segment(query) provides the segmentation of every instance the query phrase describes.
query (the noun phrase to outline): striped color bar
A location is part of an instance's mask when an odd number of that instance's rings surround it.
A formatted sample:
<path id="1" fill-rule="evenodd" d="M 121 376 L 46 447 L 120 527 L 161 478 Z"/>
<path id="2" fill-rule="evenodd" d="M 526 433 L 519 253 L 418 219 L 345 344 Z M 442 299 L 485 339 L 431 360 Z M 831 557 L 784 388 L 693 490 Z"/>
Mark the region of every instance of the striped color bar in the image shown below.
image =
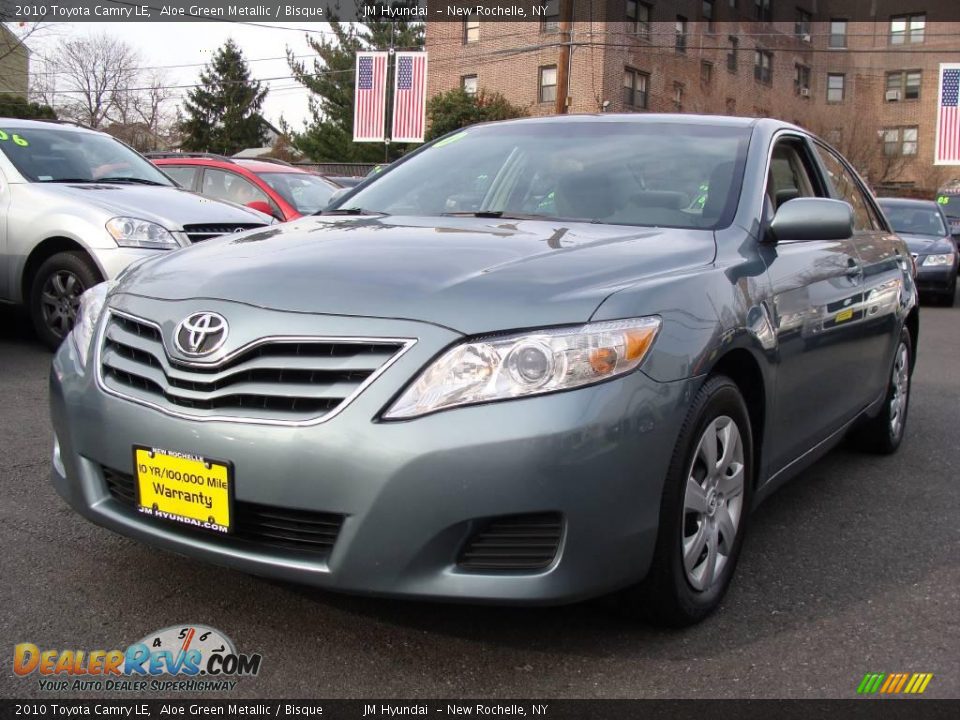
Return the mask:
<path id="1" fill-rule="evenodd" d="M 863 678 L 857 689 L 857 694 L 923 694 L 934 675 L 930 673 L 867 673 Z"/>

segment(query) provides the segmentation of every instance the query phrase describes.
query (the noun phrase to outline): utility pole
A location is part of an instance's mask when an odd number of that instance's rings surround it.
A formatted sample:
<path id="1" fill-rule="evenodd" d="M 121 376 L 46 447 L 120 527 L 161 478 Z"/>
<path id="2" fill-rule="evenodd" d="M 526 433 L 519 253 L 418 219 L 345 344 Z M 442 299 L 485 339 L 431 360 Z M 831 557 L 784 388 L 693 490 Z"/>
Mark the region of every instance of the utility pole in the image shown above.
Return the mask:
<path id="1" fill-rule="evenodd" d="M 574 0 L 560 0 L 559 36 L 561 41 L 559 58 L 557 68 L 557 93 L 555 103 L 555 113 L 560 114 L 566 114 L 568 110 L 569 82 L 572 35 L 572 21 Z"/>

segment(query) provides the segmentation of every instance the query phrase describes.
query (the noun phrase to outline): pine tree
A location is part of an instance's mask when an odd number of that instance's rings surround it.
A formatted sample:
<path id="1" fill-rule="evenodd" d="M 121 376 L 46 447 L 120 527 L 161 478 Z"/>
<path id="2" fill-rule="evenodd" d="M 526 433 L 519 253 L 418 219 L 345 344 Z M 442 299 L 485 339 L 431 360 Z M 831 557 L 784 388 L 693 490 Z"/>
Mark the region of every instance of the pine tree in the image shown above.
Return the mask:
<path id="1" fill-rule="evenodd" d="M 260 110 L 268 91 L 251 78 L 249 68 L 240 49 L 232 39 L 228 39 L 201 73 L 199 86 L 190 91 L 184 105 L 186 116 L 180 126 L 183 137 L 181 146 L 183 150 L 213 152 L 231 155 L 245 148 L 263 146 L 266 141 L 265 126 Z"/>
<path id="2" fill-rule="evenodd" d="M 424 37 L 423 24 L 418 22 L 368 20 L 357 23 L 343 23 L 331 16 L 329 24 L 335 37 L 330 39 L 307 37 L 307 43 L 317 56 L 310 65 L 296 59 L 288 47 L 288 61 L 294 78 L 311 91 L 309 106 L 311 118 L 302 131 L 294 136 L 294 145 L 312 160 L 319 162 L 381 162 L 384 158 L 384 147 L 376 143 L 353 143 L 354 76 L 357 51 L 369 50 L 415 50 L 423 47 Z M 408 145 L 390 144 L 389 159 L 395 159 L 408 149 Z M 389 109 L 392 91 L 392 83 L 387 83 Z M 368 1 L 360 4 L 367 6 L 386 4 Z M 407 6 L 407 2 L 398 0 L 390 5 Z"/>

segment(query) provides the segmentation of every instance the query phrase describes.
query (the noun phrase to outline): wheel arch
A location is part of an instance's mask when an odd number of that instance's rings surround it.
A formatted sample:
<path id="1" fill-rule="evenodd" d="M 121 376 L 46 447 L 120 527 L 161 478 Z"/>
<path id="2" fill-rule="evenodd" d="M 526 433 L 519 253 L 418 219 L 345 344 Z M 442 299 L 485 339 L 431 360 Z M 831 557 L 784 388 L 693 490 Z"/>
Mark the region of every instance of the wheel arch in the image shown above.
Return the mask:
<path id="1" fill-rule="evenodd" d="M 717 359 L 710 369 L 708 376 L 724 375 L 737 385 L 746 404 L 752 431 L 753 458 L 754 472 L 751 481 L 755 489 L 761 475 L 767 413 L 767 387 L 760 364 L 754 354 L 745 348 L 733 348 Z"/>
<path id="2" fill-rule="evenodd" d="M 94 257 L 84 246 L 75 240 L 62 236 L 54 236 L 45 239 L 34 248 L 29 255 L 24 265 L 20 280 L 19 296 L 23 305 L 28 306 L 31 288 L 37 273 L 42 264 L 51 257 L 62 252 L 79 251 L 88 257 L 102 277 L 104 272 Z"/>

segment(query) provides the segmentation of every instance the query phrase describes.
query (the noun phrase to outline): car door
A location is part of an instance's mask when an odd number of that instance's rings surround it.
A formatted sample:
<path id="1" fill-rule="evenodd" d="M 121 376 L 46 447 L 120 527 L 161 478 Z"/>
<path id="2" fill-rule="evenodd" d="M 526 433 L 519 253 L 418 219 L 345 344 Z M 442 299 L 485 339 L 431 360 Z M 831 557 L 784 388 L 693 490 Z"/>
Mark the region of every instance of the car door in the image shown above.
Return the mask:
<path id="1" fill-rule="evenodd" d="M 856 383 L 862 345 L 857 332 L 855 314 L 863 293 L 861 268 L 853 240 L 793 240 L 781 237 L 773 248 L 768 265 L 773 301 L 774 326 L 778 341 L 778 359 L 774 413 L 777 432 L 771 434 L 768 446 L 772 471 L 781 469 L 827 438 L 851 418 L 850 385 Z M 829 197 L 829 190 L 808 142 L 803 136 L 788 134 L 776 138 L 770 157 L 766 194 L 765 224 L 769 222 L 778 207 L 798 197 Z"/>
<path id="2" fill-rule="evenodd" d="M 905 275 L 910 272 L 909 252 L 903 242 L 894 234 L 856 173 L 833 151 L 819 143 L 814 143 L 816 153 L 825 171 L 833 197 L 849 202 L 854 211 L 854 245 L 862 267 L 863 296 L 859 307 L 854 309 L 863 348 L 857 382 L 857 401 L 862 407 L 877 399 L 886 388 L 894 351 L 898 343 Z"/>

